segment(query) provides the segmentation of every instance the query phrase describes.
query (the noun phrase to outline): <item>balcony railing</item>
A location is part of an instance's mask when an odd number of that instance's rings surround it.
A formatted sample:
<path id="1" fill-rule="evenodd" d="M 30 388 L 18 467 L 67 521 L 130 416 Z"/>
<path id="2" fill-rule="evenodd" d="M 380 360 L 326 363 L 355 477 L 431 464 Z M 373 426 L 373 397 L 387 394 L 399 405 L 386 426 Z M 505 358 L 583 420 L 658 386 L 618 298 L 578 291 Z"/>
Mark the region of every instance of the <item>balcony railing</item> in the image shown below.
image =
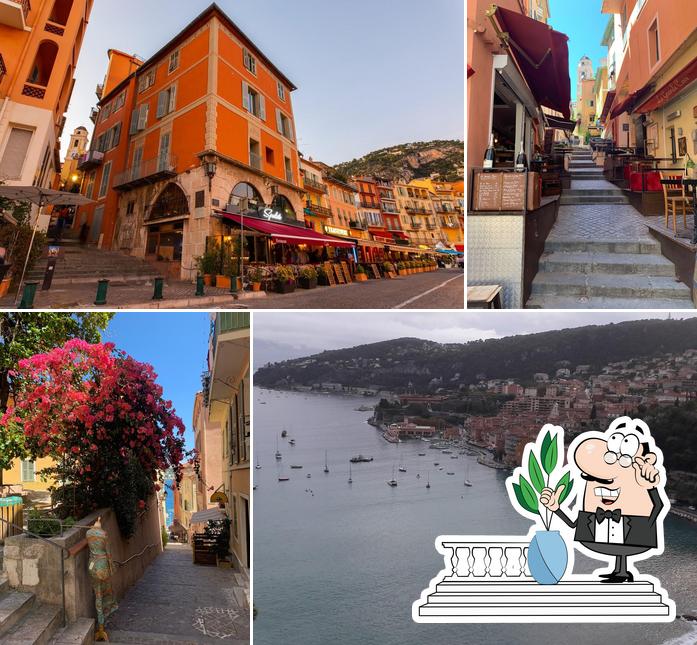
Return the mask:
<path id="1" fill-rule="evenodd" d="M 130 190 L 137 187 L 158 182 L 164 179 L 175 177 L 177 174 L 177 156 L 167 155 L 141 162 L 138 166 L 130 168 L 116 176 L 113 187 L 118 190 Z"/>
<path id="2" fill-rule="evenodd" d="M 94 107 L 91 110 L 90 115 L 90 119 L 95 125 L 97 121 L 99 116 L 100 111 L 98 107 Z"/>
<path id="3" fill-rule="evenodd" d="M 64 36 L 65 26 L 58 23 L 53 22 L 49 20 L 44 26 L 45 31 L 59 36 Z"/>
<path id="4" fill-rule="evenodd" d="M 256 153 L 250 152 L 250 166 L 258 170 L 262 170 L 262 163 L 261 156 Z"/>
<path id="5" fill-rule="evenodd" d="M 432 211 L 428 209 L 417 207 L 407 206 L 405 209 L 408 214 L 425 215 L 431 215 Z"/>
<path id="6" fill-rule="evenodd" d="M 327 186 L 309 177 L 305 176 L 303 180 L 304 188 L 325 194 L 329 191 L 328 190 Z"/>
<path id="7" fill-rule="evenodd" d="M 0 23 L 9 27 L 23 30 L 25 29 L 28 15 L 31 10 L 30 0 L 0 0 Z"/>
<path id="8" fill-rule="evenodd" d="M 367 225 L 366 223 L 359 220 L 351 220 L 350 223 L 350 227 L 351 229 L 360 230 L 367 230 Z"/>
<path id="9" fill-rule="evenodd" d="M 23 95 L 29 97 L 39 99 L 43 99 L 45 96 L 47 87 L 30 83 L 25 83 L 22 92 Z"/>
<path id="10" fill-rule="evenodd" d="M 314 204 L 309 201 L 306 204 L 306 208 L 311 214 L 322 217 L 332 217 L 333 213 L 330 207 L 329 208 Z"/>
<path id="11" fill-rule="evenodd" d="M 411 222 L 410 227 L 413 230 L 419 230 L 423 228 L 423 223 L 419 222 Z"/>
<path id="12" fill-rule="evenodd" d="M 439 227 L 435 224 L 430 222 L 427 225 L 427 229 L 430 230 L 435 230 Z"/>
<path id="13" fill-rule="evenodd" d="M 364 200 L 360 200 L 360 206 L 364 208 L 375 209 L 380 209 L 380 204 L 375 202 Z"/>
<path id="14" fill-rule="evenodd" d="M 7 72 L 7 70 L 2 54 L 0 54 L 0 83 Z"/>
<path id="15" fill-rule="evenodd" d="M 450 220 L 451 221 L 444 219 L 441 221 L 441 225 L 445 228 L 459 228 L 459 224 L 457 222 Z"/>
<path id="16" fill-rule="evenodd" d="M 101 165 L 104 159 L 104 153 L 96 150 L 91 150 L 80 157 L 78 164 L 78 170 L 85 171 L 93 169 Z"/>
<path id="17" fill-rule="evenodd" d="M 603 584 L 596 576 L 573 575 L 569 572 L 557 585 L 541 585 L 531 577 L 528 565 L 528 550 L 529 538 L 503 537 L 496 539 L 471 537 L 443 536 L 436 541 L 437 551 L 443 555 L 445 566 L 413 605 L 412 617 L 418 622 L 504 622 L 515 623 L 531 619 L 541 622 L 594 622 L 601 614 L 604 620 L 614 616 L 620 622 L 640 620 L 644 622 L 664 622 L 671 614 L 670 601 L 665 591 L 651 581 L 638 578 L 632 584 L 616 585 Z"/>

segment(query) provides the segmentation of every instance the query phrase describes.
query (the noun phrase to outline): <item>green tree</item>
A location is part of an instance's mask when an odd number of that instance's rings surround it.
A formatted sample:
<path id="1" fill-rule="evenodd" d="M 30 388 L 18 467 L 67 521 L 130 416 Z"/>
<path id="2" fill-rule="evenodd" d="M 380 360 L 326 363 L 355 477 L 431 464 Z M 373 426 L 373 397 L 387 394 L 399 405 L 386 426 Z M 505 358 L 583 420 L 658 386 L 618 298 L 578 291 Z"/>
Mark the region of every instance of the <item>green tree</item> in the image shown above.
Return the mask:
<path id="1" fill-rule="evenodd" d="M 11 372 L 16 368 L 19 361 L 62 345 L 70 339 L 79 338 L 91 343 L 100 342 L 102 333 L 113 317 L 113 313 L 30 313 L 10 312 L 0 314 L 0 418 L 5 411 L 13 391 L 13 383 Z M 2 482 L 2 470 L 8 468 L 14 459 L 22 456 L 24 443 L 21 430 L 14 424 L 0 425 L 0 486 Z"/>

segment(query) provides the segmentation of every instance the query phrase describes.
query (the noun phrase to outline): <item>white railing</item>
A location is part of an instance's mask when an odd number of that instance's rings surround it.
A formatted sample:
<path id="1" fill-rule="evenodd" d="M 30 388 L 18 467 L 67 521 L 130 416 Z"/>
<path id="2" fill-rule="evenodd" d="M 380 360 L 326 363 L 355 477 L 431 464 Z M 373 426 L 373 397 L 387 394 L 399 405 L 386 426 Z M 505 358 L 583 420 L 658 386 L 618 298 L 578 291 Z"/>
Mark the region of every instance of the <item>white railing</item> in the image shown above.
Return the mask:
<path id="1" fill-rule="evenodd" d="M 438 542 L 441 547 L 440 551 L 444 554 L 446 575 L 445 580 L 462 579 L 531 579 L 527 563 L 528 541 L 522 538 L 520 542 L 445 541 Z"/>

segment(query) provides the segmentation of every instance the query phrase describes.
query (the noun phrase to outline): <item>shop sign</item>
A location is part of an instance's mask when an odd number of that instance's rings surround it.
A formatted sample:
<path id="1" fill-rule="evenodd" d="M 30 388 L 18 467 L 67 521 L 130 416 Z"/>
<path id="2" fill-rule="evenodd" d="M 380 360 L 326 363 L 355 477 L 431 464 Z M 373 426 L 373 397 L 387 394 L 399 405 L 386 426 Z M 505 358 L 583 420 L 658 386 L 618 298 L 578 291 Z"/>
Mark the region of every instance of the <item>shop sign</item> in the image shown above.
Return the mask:
<path id="1" fill-rule="evenodd" d="M 262 217 L 268 221 L 275 221 L 282 222 L 284 218 L 282 213 L 279 212 L 270 207 L 266 207 L 260 213 Z"/>
<path id="2" fill-rule="evenodd" d="M 349 231 L 345 229 L 333 226 L 325 225 L 324 229 L 327 234 L 340 236 L 347 237 L 351 234 Z"/>

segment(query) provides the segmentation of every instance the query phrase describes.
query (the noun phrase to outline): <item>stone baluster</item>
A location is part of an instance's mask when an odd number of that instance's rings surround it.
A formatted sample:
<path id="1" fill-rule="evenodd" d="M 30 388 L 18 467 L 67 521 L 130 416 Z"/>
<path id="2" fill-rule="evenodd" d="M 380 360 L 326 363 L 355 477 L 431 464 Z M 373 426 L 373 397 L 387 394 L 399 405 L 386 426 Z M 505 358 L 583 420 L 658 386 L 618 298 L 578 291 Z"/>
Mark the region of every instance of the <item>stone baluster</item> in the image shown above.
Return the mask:
<path id="1" fill-rule="evenodd" d="M 448 550 L 445 557 L 446 570 L 452 578 L 487 578 L 491 579 L 522 578 L 530 578 L 527 562 L 527 544 L 522 541 L 510 543 L 498 542 L 488 543 L 482 542 L 444 543 L 443 547 Z"/>

